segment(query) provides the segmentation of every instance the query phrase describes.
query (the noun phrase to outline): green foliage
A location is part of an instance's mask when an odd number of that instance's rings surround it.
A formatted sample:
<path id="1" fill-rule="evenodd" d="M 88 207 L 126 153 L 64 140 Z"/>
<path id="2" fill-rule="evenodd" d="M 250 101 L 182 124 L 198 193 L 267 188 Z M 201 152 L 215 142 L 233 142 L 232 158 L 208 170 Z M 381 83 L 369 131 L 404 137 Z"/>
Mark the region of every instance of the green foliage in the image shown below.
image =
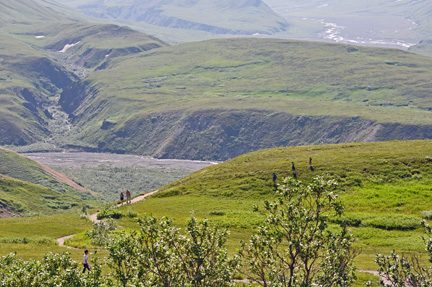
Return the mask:
<path id="1" fill-rule="evenodd" d="M 56 241 L 54 239 L 42 236 L 43 237 L 30 238 L 32 239 L 25 237 L 4 237 L 0 238 L 0 243 L 7 243 L 26 244 L 32 243 L 36 244 L 51 245 L 55 245 L 56 243 Z"/>
<path id="2" fill-rule="evenodd" d="M 139 286 L 143 285 L 152 286 L 235 286 L 232 277 L 238 266 L 237 259 L 229 259 L 224 246 L 227 240 L 228 232 L 210 224 L 206 221 L 199 222 L 194 218 L 189 220 L 184 236 L 179 229 L 173 226 L 171 220 L 164 218 L 159 220 L 154 217 L 147 217 L 138 220 L 141 229 L 139 233 L 134 232 L 129 235 L 122 233 L 118 238 L 114 238 L 109 244 L 109 265 L 113 270 L 112 276 L 117 279 L 122 286 L 132 285 Z"/>
<path id="3" fill-rule="evenodd" d="M 100 210 L 97 215 L 97 219 L 100 220 L 106 218 L 111 218 L 118 219 L 122 217 L 123 217 L 123 213 L 115 208 L 117 207 L 115 206 L 107 204 Z"/>
<path id="4" fill-rule="evenodd" d="M 336 223 L 356 227 L 371 227 L 388 230 L 413 230 L 419 228 L 421 220 L 417 217 L 413 216 L 397 214 L 379 214 L 381 215 L 373 214 L 348 214 L 339 218 L 332 219 L 329 221 Z"/>
<path id="5" fill-rule="evenodd" d="M 245 274 L 251 281 L 263 286 L 351 286 L 355 278 L 353 260 L 357 253 L 352 247 L 354 239 L 345 228 L 338 232 L 331 232 L 328 227 L 328 216 L 338 216 L 342 214 L 343 206 L 337 200 L 337 195 L 334 191 L 337 184 L 335 180 L 327 180 L 317 175 L 309 185 L 305 185 L 291 178 L 285 178 L 284 183 L 280 185 L 277 191 L 278 199 L 272 202 L 265 201 L 265 212 L 268 216 L 256 233 L 252 235 L 249 244 L 243 243 L 241 254 L 245 261 L 247 270 Z"/>
<path id="6" fill-rule="evenodd" d="M 426 219 L 432 219 L 432 210 L 427 210 L 429 211 L 422 211 L 422 213 L 421 213 L 423 218 Z"/>
<path id="7" fill-rule="evenodd" d="M 86 232 L 85 235 L 91 239 L 91 244 L 99 246 L 105 246 L 108 242 L 110 234 L 110 231 L 112 231 L 116 229 L 116 224 L 111 217 L 108 220 L 104 221 L 102 220 L 98 222 L 94 223 L 92 229 Z"/>

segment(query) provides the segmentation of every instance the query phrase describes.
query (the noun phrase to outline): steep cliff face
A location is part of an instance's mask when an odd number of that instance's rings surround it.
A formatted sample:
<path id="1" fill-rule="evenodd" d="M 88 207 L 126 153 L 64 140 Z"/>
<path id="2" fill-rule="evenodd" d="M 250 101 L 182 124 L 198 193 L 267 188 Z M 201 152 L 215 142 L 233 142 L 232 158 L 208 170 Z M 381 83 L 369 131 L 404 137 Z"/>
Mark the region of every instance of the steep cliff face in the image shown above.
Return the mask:
<path id="1" fill-rule="evenodd" d="M 140 118 L 134 118 L 118 126 L 117 123 L 105 121 L 87 140 L 96 141 L 100 151 L 105 151 L 151 155 L 160 158 L 174 158 L 204 160 L 226 160 L 245 153 L 262 149 L 276 147 L 304 145 L 402 139 L 407 140 L 432 138 L 432 126 L 421 126 L 397 124 L 380 124 L 356 117 L 352 118 L 328 116 L 313 117 L 293 115 L 285 113 L 273 113 L 262 110 L 204 110 L 188 114 L 179 111 L 175 112 L 151 114 Z"/>

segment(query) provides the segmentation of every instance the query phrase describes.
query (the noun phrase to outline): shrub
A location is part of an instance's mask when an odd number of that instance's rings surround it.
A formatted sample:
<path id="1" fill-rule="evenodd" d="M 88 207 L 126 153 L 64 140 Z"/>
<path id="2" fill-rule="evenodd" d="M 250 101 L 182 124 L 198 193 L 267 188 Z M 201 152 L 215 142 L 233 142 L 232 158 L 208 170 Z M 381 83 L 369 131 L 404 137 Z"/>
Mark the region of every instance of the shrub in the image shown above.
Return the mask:
<path id="1" fill-rule="evenodd" d="M 371 227 L 388 230 L 412 230 L 416 229 L 420 227 L 420 219 L 414 216 L 403 215 L 397 214 L 377 215 L 371 214 L 350 214 L 336 218 L 330 219 L 330 222 L 336 223 L 342 225 L 357 227 Z"/>
<path id="2" fill-rule="evenodd" d="M 421 226 L 421 222 L 419 218 L 413 216 L 401 215 L 381 215 L 375 217 L 363 220 L 362 223 L 363 226 L 368 226 L 388 230 L 413 230 L 418 228 Z"/>
<path id="3" fill-rule="evenodd" d="M 118 219 L 122 217 L 123 217 L 123 213 L 116 209 L 115 208 L 114 206 L 105 206 L 97 215 L 97 219 L 100 220 L 106 218 L 111 218 Z"/>
<path id="4" fill-rule="evenodd" d="M 221 216 L 225 215 L 225 212 L 223 211 L 212 211 L 211 210 L 210 215 Z"/>
<path id="5" fill-rule="evenodd" d="M 421 213 L 423 218 L 426 219 L 432 219 L 432 210 L 428 210 L 430 211 L 424 211 Z"/>
<path id="6" fill-rule="evenodd" d="M 376 261 L 379 267 L 378 271 L 381 279 L 382 278 L 387 281 L 386 286 L 416 286 L 423 287 L 432 286 L 432 268 L 424 266 L 421 259 L 418 255 L 412 254 L 409 256 L 403 255 L 399 255 L 394 251 L 389 255 L 377 254 Z M 423 238 L 426 248 L 425 248 L 428 252 L 429 258 L 432 258 L 432 228 L 423 220 L 420 224 L 425 227 L 425 233 L 429 236 Z"/>

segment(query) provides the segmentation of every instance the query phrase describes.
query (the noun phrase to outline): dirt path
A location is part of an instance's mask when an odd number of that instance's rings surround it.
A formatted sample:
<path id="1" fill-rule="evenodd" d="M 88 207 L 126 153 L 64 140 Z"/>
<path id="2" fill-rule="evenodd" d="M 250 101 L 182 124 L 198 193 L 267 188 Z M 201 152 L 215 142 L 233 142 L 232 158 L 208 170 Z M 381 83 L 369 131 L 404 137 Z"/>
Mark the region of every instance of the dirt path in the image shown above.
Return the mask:
<path id="1" fill-rule="evenodd" d="M 136 197 L 131 200 L 131 204 L 133 204 L 141 201 L 154 194 L 160 190 L 156 190 L 151 192 L 150 192 Z M 72 238 L 75 235 L 73 234 L 71 235 L 66 236 L 56 239 L 56 242 L 57 240 L 59 246 L 63 246 L 69 248 L 74 248 L 64 244 L 65 240 Z M 97 216 L 98 212 L 93 214 L 92 213 L 89 217 L 89 220 L 94 223 L 100 222 L 101 221 L 97 219 Z M 119 204 L 115 207 L 120 207 L 127 204 L 125 202 L 123 204 Z"/>
<path id="2" fill-rule="evenodd" d="M 71 235 L 66 236 L 56 239 L 56 242 L 57 240 L 59 246 L 63 246 L 67 248 L 72 248 L 72 247 L 64 245 L 65 240 L 69 239 L 75 235 L 73 234 Z"/>

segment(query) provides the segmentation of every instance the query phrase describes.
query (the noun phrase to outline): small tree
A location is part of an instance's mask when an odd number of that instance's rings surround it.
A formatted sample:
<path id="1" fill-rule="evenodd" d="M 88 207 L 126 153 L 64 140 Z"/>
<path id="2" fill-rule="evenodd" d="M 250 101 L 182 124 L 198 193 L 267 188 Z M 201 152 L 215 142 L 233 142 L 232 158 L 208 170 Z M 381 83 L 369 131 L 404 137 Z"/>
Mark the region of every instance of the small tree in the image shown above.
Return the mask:
<path id="1" fill-rule="evenodd" d="M 129 235 L 123 232 L 119 236 L 110 238 L 110 239 L 107 245 L 109 253 L 107 261 L 107 265 L 112 268 L 111 276 L 117 280 L 122 286 L 126 286 L 136 278 L 139 268 L 138 264 L 137 259 L 140 255 L 136 240 L 133 233 Z"/>
<path id="2" fill-rule="evenodd" d="M 432 286 L 432 267 L 426 267 L 421 265 L 419 256 L 413 254 L 409 256 L 400 256 L 394 251 L 388 256 L 377 254 L 376 262 L 379 267 L 379 274 L 382 279 L 383 286 L 402 287 L 406 286 L 421 287 L 427 287 Z M 432 262 L 432 229 L 424 219 L 421 224 L 425 227 L 425 233 L 429 236 L 423 238 L 426 246 L 426 251 L 430 254 L 429 262 Z"/>
<path id="3" fill-rule="evenodd" d="M 189 286 L 234 286 L 233 273 L 238 269 L 238 262 L 237 258 L 231 259 L 228 258 L 227 251 L 224 246 L 228 238 L 229 233 L 226 229 L 221 230 L 216 226 L 210 225 L 207 220 L 199 222 L 194 218 L 190 219 L 187 225 L 187 236 L 182 237 L 181 240 L 176 240 L 171 243 L 174 247 L 180 260 L 180 271 L 183 275 L 183 282 Z"/>
<path id="4" fill-rule="evenodd" d="M 352 247 L 353 239 L 344 226 L 339 233 L 334 233 L 328 230 L 328 216 L 341 216 L 344 207 L 336 200 L 337 196 L 334 191 L 338 185 L 335 180 L 326 180 L 321 176 L 317 176 L 310 185 L 305 185 L 292 178 L 284 178 L 284 184 L 279 185 L 277 192 L 279 198 L 273 202 L 265 201 L 265 210 L 267 217 L 258 229 L 257 233 L 252 236 L 248 244 L 244 243 L 240 254 L 245 263 L 245 275 L 252 281 L 264 286 L 350 286 L 355 278 L 353 260 L 357 253 Z"/>

